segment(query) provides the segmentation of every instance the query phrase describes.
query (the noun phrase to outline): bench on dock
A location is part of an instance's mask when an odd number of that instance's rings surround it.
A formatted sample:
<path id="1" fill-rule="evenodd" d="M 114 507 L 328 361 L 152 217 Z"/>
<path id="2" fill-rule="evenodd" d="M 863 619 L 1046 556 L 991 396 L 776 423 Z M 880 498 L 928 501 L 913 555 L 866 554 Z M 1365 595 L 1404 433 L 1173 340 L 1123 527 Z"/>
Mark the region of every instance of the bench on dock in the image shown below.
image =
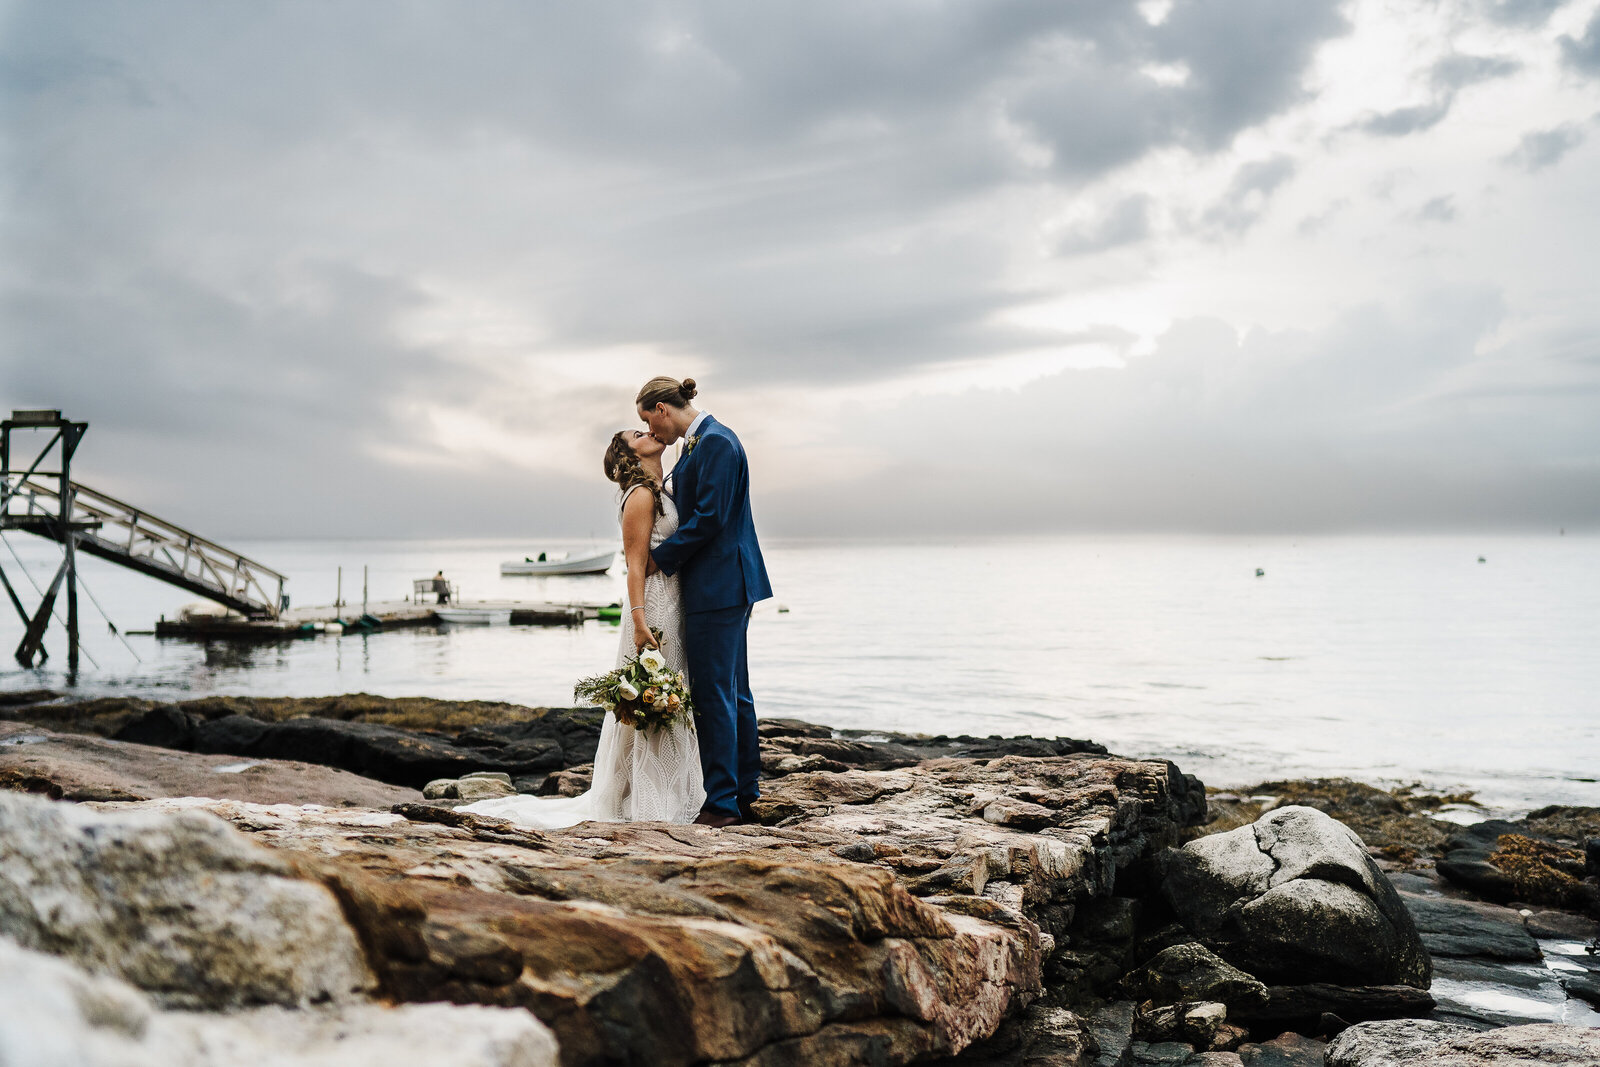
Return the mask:
<path id="1" fill-rule="evenodd" d="M 444 580 L 431 577 L 413 580 L 413 601 L 419 603 L 425 602 L 425 597 L 433 597 L 435 603 L 459 602 L 459 590 L 457 584 Z"/>

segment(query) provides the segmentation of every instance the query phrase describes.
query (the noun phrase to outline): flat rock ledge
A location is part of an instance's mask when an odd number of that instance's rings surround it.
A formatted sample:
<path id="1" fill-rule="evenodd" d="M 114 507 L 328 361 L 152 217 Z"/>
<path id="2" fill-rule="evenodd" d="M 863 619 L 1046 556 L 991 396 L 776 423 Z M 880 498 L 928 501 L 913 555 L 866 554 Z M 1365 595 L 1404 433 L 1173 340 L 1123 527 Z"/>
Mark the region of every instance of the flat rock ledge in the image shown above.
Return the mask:
<path id="1" fill-rule="evenodd" d="M 187 797 L 68 805 L 0 793 L 0 935 L 70 962 L 94 978 L 123 982 L 159 1006 L 198 1006 L 236 1014 L 265 1003 L 310 1020 L 316 1013 L 428 1001 L 528 1010 L 555 1035 L 561 1064 L 894 1064 L 956 1056 L 1029 1012 L 1084 924 L 1103 923 L 1123 890 L 1151 879 L 1155 858 L 1205 815 L 1203 787 L 1168 763 L 1089 754 L 932 759 L 890 770 L 796 771 L 764 784 L 759 825 L 723 829 L 655 824 L 591 824 L 544 833 L 411 800 L 384 811 Z M 159 923 L 211 931 L 205 938 L 160 937 L 136 967 L 111 952 Z M 539 1062 L 525 1034 L 526 1049 L 497 1063 Z M 343 961 L 335 971 L 315 962 L 328 952 Z"/>

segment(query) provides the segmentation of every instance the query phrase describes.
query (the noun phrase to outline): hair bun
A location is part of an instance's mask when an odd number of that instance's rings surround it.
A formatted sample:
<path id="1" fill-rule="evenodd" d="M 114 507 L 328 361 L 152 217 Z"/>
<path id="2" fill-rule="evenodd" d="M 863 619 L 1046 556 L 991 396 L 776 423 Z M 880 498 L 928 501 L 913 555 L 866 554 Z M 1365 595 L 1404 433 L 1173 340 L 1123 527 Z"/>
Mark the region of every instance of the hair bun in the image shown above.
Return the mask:
<path id="1" fill-rule="evenodd" d="M 697 394 L 697 386 L 694 378 L 686 378 L 682 380 L 680 392 L 683 397 L 686 401 L 694 399 Z"/>

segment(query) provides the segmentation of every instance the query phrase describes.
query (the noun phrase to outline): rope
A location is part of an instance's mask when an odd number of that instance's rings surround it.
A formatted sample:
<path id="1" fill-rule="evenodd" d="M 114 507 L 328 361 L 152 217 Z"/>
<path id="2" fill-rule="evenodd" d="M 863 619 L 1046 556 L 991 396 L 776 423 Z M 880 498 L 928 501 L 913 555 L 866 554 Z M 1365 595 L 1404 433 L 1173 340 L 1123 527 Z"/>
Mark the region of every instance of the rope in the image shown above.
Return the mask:
<path id="1" fill-rule="evenodd" d="M 43 599 L 44 593 L 16 552 L 14 548 L 4 534 L 0 531 L 0 540 L 4 542 L 12 557 L 37 594 Z M 100 666 L 91 653 L 80 644 L 79 649 L 88 660 L 97 671 Z M 52 607 L 52 617 L 65 628 L 67 622 L 62 618 L 59 608 Z"/>
<path id="2" fill-rule="evenodd" d="M 78 577 L 79 585 L 89 598 L 108 626 L 111 632 L 116 635 L 138 663 L 143 664 L 142 659 L 127 640 L 123 634 L 105 611 L 84 580 L 80 573 Z"/>

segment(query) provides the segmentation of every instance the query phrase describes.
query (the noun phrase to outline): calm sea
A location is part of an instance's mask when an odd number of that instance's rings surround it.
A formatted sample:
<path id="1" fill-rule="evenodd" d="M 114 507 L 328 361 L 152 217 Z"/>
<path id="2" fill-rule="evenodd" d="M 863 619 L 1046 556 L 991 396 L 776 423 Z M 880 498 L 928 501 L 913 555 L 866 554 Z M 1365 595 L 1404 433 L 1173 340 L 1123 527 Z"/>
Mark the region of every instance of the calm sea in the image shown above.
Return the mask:
<path id="1" fill-rule="evenodd" d="M 766 547 L 777 598 L 758 607 L 751 629 L 752 676 L 760 714 L 887 731 L 1055 735 L 1094 738 L 1122 754 L 1171 758 L 1212 785 L 1241 785 L 1282 776 L 1347 775 L 1370 781 L 1472 789 L 1494 809 L 1517 810 L 1548 803 L 1600 803 L 1600 536 L 1276 537 L 1121 536 L 907 542 L 771 541 Z M 84 665 L 75 690 L 180 699 L 205 694 L 314 695 L 348 692 L 507 700 L 533 705 L 570 704 L 572 681 L 613 663 L 615 628 L 444 627 L 303 640 L 271 647 L 207 646 L 137 635 L 118 642 L 85 598 L 86 647 L 99 666 Z M 294 604 L 332 603 L 339 566 L 345 598 L 359 604 L 364 566 L 372 599 L 401 599 L 414 579 L 443 569 L 469 598 L 610 601 L 623 595 L 623 577 L 501 579 L 500 561 L 580 545 L 482 541 L 296 542 L 235 545 L 289 575 Z M 88 559 L 85 583 L 120 628 L 143 629 L 193 598 L 155 582 Z M 10 542 L 41 585 L 59 550 L 13 533 Z M 8 670 L 4 688 L 68 687 L 58 670 Z M 54 632 L 51 669 L 64 661 L 63 640 Z M 8 552 L 0 560 L 34 603 Z M 1 636 L 12 648 L 21 631 L 13 617 Z"/>

